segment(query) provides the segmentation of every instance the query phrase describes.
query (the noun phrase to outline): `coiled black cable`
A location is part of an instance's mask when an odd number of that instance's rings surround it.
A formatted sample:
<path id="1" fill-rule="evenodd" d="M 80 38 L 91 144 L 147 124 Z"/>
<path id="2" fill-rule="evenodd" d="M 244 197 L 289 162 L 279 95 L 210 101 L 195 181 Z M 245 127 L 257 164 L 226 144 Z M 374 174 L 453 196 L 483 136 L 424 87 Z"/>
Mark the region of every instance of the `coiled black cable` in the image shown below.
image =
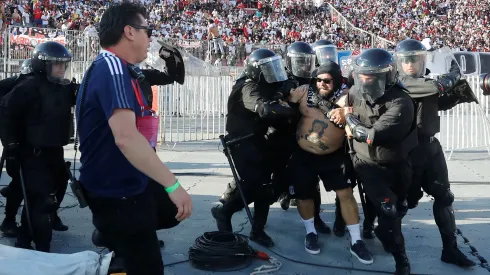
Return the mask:
<path id="1" fill-rule="evenodd" d="M 197 269 L 209 271 L 236 271 L 248 267 L 251 263 L 252 258 L 257 257 L 257 252 L 253 248 L 249 246 L 247 237 L 242 235 L 236 234 L 229 232 L 207 232 L 197 238 L 193 246 L 189 250 L 189 262 Z"/>

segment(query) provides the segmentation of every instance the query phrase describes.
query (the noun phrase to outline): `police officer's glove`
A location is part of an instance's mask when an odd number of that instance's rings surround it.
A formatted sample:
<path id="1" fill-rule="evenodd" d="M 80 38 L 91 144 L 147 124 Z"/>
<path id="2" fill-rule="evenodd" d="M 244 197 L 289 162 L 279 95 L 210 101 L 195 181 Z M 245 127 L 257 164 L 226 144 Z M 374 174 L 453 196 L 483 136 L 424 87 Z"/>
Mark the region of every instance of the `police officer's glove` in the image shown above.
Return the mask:
<path id="1" fill-rule="evenodd" d="M 5 147 L 6 158 L 10 160 L 17 160 L 19 155 L 20 147 L 18 143 L 14 142 L 9 142 Z"/>
<path id="2" fill-rule="evenodd" d="M 353 115 L 351 114 L 347 114 L 346 117 L 346 125 L 348 125 L 351 131 L 353 137 L 356 141 L 364 143 L 367 143 L 369 136 L 368 129 L 362 125 L 359 119 Z"/>

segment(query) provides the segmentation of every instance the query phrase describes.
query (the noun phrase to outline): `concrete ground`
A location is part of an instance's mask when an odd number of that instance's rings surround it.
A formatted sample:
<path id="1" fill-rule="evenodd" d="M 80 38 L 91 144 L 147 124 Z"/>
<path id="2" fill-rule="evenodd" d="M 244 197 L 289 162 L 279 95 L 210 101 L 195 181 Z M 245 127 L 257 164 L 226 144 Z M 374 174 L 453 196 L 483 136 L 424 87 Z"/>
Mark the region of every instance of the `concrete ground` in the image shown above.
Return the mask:
<path id="1" fill-rule="evenodd" d="M 413 274 L 488 274 L 489 272 L 482 263 L 490 258 L 490 248 L 487 233 L 490 228 L 490 209 L 489 205 L 490 193 L 490 162 L 488 152 L 484 149 L 480 151 L 470 151 L 454 153 L 448 165 L 452 189 L 456 196 L 455 207 L 458 227 L 461 233 L 458 237 L 462 251 L 479 264 L 475 268 L 463 269 L 440 262 L 441 245 L 440 236 L 433 219 L 431 198 L 424 196 L 418 208 L 410 211 L 403 221 L 403 227 L 408 255 L 411 261 Z M 215 222 L 211 215 L 210 210 L 231 179 L 231 172 L 226 159 L 216 141 L 182 143 L 160 146 L 158 154 L 161 158 L 179 178 L 193 198 L 194 210 L 192 217 L 173 229 L 158 232 L 159 238 L 165 241 L 165 246 L 162 250 L 165 264 L 165 274 L 180 275 L 211 274 L 215 273 L 194 269 L 187 261 L 189 248 L 197 237 L 207 232 L 216 230 Z M 282 268 L 274 273 L 278 275 L 349 274 L 392 274 L 394 270 L 394 263 L 391 255 L 384 252 L 379 240 L 365 240 L 374 256 L 375 262 L 371 265 L 362 265 L 350 254 L 348 232 L 342 239 L 331 235 L 321 235 L 322 251 L 319 255 L 310 255 L 304 249 L 304 227 L 294 207 L 284 212 L 277 203 L 271 209 L 266 230 L 274 239 L 276 246 L 271 250 L 260 247 L 251 242 L 252 246 L 269 254 L 283 263 Z M 68 194 L 62 204 L 65 208 L 60 211 L 61 219 L 71 228 L 66 232 L 54 232 L 52 244 L 52 253 L 72 253 L 86 250 L 101 251 L 91 243 L 91 235 L 93 228 L 88 208 L 80 209 L 72 195 Z M 322 217 L 331 227 L 334 219 L 334 194 L 322 191 Z M 248 235 L 250 227 L 244 210 L 233 216 L 233 225 L 235 230 Z M 250 274 L 254 268 L 266 263 L 255 259 L 248 268 L 225 274 Z M 66 146 L 66 159 L 73 161 L 73 146 Z M 0 238 L 0 244 L 13 245 L 14 239 Z M 0 184 L 5 186 L 11 180 L 3 173 Z M 0 207 L 5 202 L 4 198 L 0 198 Z"/>

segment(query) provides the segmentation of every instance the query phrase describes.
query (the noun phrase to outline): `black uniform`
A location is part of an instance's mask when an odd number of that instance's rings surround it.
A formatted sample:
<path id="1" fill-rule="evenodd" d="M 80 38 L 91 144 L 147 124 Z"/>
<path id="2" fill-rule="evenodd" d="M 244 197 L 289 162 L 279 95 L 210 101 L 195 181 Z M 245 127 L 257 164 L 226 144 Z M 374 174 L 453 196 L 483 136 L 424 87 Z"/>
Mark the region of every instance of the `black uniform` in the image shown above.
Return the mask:
<path id="1" fill-rule="evenodd" d="M 63 146 L 68 144 L 70 140 L 70 128 L 73 124 L 71 109 L 75 101 L 75 86 L 68 80 L 51 73 L 53 67 L 71 61 L 71 56 L 61 44 L 54 42 L 47 42 L 37 46 L 33 53 L 33 67 L 34 75 L 27 78 L 2 99 L 0 106 L 0 114 L 4 130 L 2 137 L 8 156 L 20 166 L 28 198 L 30 217 L 27 217 L 25 205 L 22 215 L 20 229 L 16 247 L 29 248 L 33 240 L 37 250 L 49 252 L 52 235 L 52 215 L 57 210 L 66 190 L 68 178 L 67 170 L 65 165 Z M 32 228 L 31 232 L 27 218 L 31 218 Z"/>
<path id="2" fill-rule="evenodd" d="M 271 182 L 272 167 L 270 164 L 275 161 L 271 157 L 265 137 L 271 125 L 281 119 L 287 119 L 294 114 L 294 109 L 281 104 L 275 99 L 277 96 L 276 92 L 284 92 L 280 97 L 287 98 L 287 90 L 282 90 L 282 82 L 288 78 L 279 58 L 272 51 L 265 49 L 260 49 L 253 52 L 247 60 L 246 79 L 238 79 L 232 89 L 228 102 L 228 116 L 226 126 L 228 134 L 225 138 L 229 140 L 253 134 L 253 137 L 245 140 L 231 149 L 233 160 L 237 171 L 244 182 L 242 190 L 248 203 L 254 202 L 254 221 L 250 238 L 266 246 L 271 246 L 275 243 L 265 234 L 264 229 L 267 220 L 270 204 L 274 197 Z M 231 216 L 245 207 L 238 192 L 234 192 L 225 203 L 212 209 L 213 217 L 217 220 L 218 230 L 223 231 L 232 231 Z"/>
<path id="3" fill-rule="evenodd" d="M 4 235 L 10 237 L 15 237 L 17 234 L 16 215 L 23 199 L 21 187 L 18 181 L 18 168 L 15 162 L 11 161 L 10 159 L 6 159 L 6 167 L 7 173 L 11 178 L 12 180 L 8 186 L 0 190 L 0 194 L 6 198 L 5 213 L 5 218 L 0 228 Z M 12 90 L 16 85 L 24 80 L 29 75 L 21 74 L 18 76 L 14 76 L 0 81 L 0 98 L 2 98 Z"/>
<path id="4" fill-rule="evenodd" d="M 441 235 L 443 244 L 442 261 L 463 266 L 472 266 L 476 264 L 467 258 L 457 247 L 455 218 L 453 206 L 454 196 L 450 189 L 446 162 L 441 144 L 435 136 L 440 130 L 440 119 L 438 115 L 440 99 L 445 97 L 445 93 L 451 90 L 452 86 L 457 83 L 461 75 L 458 66 L 454 63 L 450 73 L 441 77 L 437 80 L 425 78 L 420 74 L 416 75 L 409 75 L 399 68 L 402 77 L 400 79 L 408 90 L 410 95 L 416 102 L 416 113 L 418 140 L 418 145 L 411 153 L 413 172 L 413 180 L 407 200 L 409 208 L 415 208 L 423 194 L 422 190 L 434 197 L 433 214 Z M 425 47 L 418 41 L 409 39 L 398 44 L 396 51 L 397 59 L 406 58 L 399 62 L 411 62 L 419 66 L 421 71 L 425 72 Z M 406 51 L 412 53 L 417 51 L 421 52 L 416 56 L 411 56 L 412 60 L 406 60 L 411 57 L 405 55 Z M 420 60 L 415 59 L 420 55 Z"/>
<path id="5" fill-rule="evenodd" d="M 403 88 L 397 83 L 396 76 L 395 62 L 392 56 L 387 51 L 379 49 L 371 49 L 362 53 L 356 61 L 354 68 L 355 84 L 349 92 L 349 105 L 353 107 L 354 114 L 346 114 L 346 122 L 353 135 L 353 148 L 356 153 L 353 162 L 355 172 L 362 183 L 367 197 L 374 205 L 378 214 L 378 226 L 374 232 L 387 250 L 393 254 L 396 264 L 396 274 L 410 274 L 410 266 L 405 250 L 405 244 L 401 229 L 401 220 L 406 212 L 406 195 L 411 182 L 411 166 L 408 154 L 417 144 L 416 129 L 414 115 L 414 103 Z"/>
<path id="6" fill-rule="evenodd" d="M 174 83 L 174 77 L 168 75 L 163 72 L 159 71 L 155 69 L 144 69 L 140 71 L 145 75 L 144 80 L 140 81 L 140 85 L 146 100 L 149 106 L 152 106 L 153 99 L 153 95 L 151 87 L 156 85 L 160 86 L 161 85 L 168 85 Z"/>

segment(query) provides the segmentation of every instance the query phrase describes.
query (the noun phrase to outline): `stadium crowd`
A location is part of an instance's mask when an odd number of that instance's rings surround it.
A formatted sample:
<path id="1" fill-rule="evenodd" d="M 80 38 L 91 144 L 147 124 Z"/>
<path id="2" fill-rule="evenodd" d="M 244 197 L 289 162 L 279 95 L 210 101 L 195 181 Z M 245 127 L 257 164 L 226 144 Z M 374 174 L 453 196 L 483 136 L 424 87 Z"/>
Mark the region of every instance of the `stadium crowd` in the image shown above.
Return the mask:
<path id="1" fill-rule="evenodd" d="M 396 43 L 408 37 L 419 39 L 429 39 L 433 47 L 447 46 L 464 51 L 490 51 L 490 30 L 489 25 L 490 7 L 485 4 L 486 0 L 402 0 L 396 1 L 354 0 L 245 0 L 140 0 L 148 7 L 150 20 L 156 36 L 167 39 L 190 52 L 197 57 L 205 60 L 226 58 L 227 65 L 236 65 L 257 47 L 268 47 L 280 54 L 284 52 L 287 45 L 295 41 L 313 42 L 318 39 L 330 39 L 341 49 L 357 50 L 361 48 L 378 47 L 391 47 L 391 45 L 371 38 L 375 35 Z M 36 27 L 83 31 L 83 37 L 87 36 L 96 39 L 96 25 L 105 8 L 109 5 L 110 1 L 39 0 L 35 1 L 19 0 L 2 1 L 2 26 L 4 31 L 8 25 L 28 27 Z M 209 26 L 212 22 L 218 29 L 224 42 L 224 54 L 220 50 L 217 58 L 211 43 L 207 43 Z M 329 3 L 354 25 L 347 24 L 335 12 L 331 13 L 329 9 Z M 97 42 L 90 46 L 96 50 Z M 354 26 L 367 32 L 358 31 Z"/>

